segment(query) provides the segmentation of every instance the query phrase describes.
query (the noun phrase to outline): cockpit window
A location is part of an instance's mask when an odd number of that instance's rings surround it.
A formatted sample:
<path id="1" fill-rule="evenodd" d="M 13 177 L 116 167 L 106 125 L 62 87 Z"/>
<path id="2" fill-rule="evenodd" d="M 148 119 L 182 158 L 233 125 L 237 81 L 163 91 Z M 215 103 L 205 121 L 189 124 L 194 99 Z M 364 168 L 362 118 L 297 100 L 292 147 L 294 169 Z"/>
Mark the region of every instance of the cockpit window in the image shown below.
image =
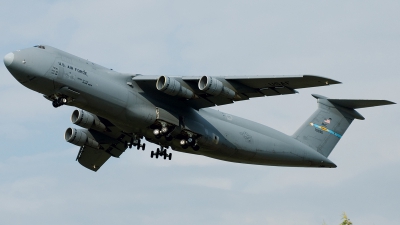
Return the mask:
<path id="1" fill-rule="evenodd" d="M 44 49 L 46 48 L 42 45 L 35 45 L 37 46 L 33 46 L 35 47 L 43 49 Z"/>

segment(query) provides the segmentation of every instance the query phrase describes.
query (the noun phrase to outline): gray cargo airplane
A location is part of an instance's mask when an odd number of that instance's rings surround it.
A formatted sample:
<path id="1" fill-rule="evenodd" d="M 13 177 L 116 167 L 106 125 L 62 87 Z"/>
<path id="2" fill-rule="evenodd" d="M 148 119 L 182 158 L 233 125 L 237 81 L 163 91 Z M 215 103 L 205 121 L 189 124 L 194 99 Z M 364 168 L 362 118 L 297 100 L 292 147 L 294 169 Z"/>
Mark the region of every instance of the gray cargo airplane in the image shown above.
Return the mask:
<path id="1" fill-rule="evenodd" d="M 76 160 L 86 168 L 96 171 L 112 156 L 118 158 L 128 148 L 146 149 L 142 141 L 143 137 L 148 141 L 161 146 L 151 153 L 151 157 L 167 159 L 171 160 L 173 154 L 168 152 L 169 147 L 176 151 L 200 155 L 231 162 L 261 165 L 300 167 L 328 167 L 333 168 L 337 166 L 327 158 L 354 119 L 365 119 L 354 109 L 391 104 L 395 103 L 384 100 L 364 100 L 332 99 L 319 95 L 312 95 L 317 99 L 318 109 L 291 137 L 269 127 L 209 108 L 218 105 L 229 104 L 255 97 L 291 94 L 297 93 L 296 89 L 337 84 L 341 83 L 325 77 L 308 75 L 298 76 L 187 76 L 181 77 L 126 74 L 117 72 L 49 46 L 40 45 L 10 53 L 4 57 L 4 64 L 17 81 L 26 87 L 42 94 L 56 107 L 67 105 L 80 108 L 72 112 L 71 122 L 85 129 L 68 128 L 65 133 L 65 140 L 80 147 Z"/>

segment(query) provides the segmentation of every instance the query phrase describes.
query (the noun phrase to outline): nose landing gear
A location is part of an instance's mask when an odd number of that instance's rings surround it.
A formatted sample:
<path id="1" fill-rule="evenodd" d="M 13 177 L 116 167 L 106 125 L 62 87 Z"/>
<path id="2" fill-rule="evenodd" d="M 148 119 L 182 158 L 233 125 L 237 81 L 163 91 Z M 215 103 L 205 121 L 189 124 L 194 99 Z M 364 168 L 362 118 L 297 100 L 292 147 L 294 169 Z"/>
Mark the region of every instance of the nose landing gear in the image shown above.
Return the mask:
<path id="1" fill-rule="evenodd" d="M 53 107 L 55 107 L 56 108 L 66 104 L 68 101 L 69 100 L 65 97 L 59 97 L 61 98 L 54 99 L 52 103 Z"/>

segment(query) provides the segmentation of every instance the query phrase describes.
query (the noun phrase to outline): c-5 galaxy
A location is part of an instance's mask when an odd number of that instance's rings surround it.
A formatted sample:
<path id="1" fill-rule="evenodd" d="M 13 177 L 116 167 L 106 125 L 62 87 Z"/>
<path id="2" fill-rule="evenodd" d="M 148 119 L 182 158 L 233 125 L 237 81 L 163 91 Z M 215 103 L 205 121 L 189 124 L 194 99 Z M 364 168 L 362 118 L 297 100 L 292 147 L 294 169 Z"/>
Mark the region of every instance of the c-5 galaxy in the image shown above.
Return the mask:
<path id="1" fill-rule="evenodd" d="M 151 157 L 162 158 L 171 160 L 173 154 L 168 152 L 169 148 L 176 151 L 200 155 L 231 162 L 261 165 L 300 167 L 337 167 L 327 158 L 354 119 L 365 119 L 354 109 L 395 103 L 384 100 L 364 100 L 332 99 L 319 95 L 312 95 L 317 99 L 318 108 L 293 135 L 289 136 L 264 125 L 212 109 L 210 107 L 232 103 L 256 97 L 292 94 L 297 93 L 296 89 L 339 84 L 340 82 L 324 77 L 308 75 L 298 76 L 187 76 L 181 77 L 128 74 L 117 72 L 49 46 L 39 45 L 34 47 L 12 52 L 4 56 L 4 64 L 17 81 L 26 87 L 42 94 L 56 107 L 67 105 L 80 108 L 72 112 L 71 121 L 84 129 L 68 128 L 65 133 L 65 140 L 80 147 L 76 160 L 86 168 L 96 171 L 111 157 L 118 158 L 128 148 L 146 149 L 143 138 L 161 147 L 151 153 Z"/>

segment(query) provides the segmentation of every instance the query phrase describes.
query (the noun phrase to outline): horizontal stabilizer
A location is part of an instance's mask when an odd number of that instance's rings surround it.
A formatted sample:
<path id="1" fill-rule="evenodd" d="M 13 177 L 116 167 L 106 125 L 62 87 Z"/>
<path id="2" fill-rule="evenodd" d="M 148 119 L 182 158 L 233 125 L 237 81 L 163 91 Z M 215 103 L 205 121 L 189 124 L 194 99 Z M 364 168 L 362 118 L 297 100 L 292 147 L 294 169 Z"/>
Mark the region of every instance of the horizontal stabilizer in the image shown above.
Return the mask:
<path id="1" fill-rule="evenodd" d="M 364 120 L 363 116 L 354 109 L 361 108 L 386 105 L 396 103 L 385 100 L 364 100 L 354 99 L 356 100 L 348 99 L 330 99 L 324 96 L 313 94 L 312 96 L 318 99 L 318 108 L 293 135 L 294 138 L 314 149 L 326 157 L 328 157 L 331 152 L 343 135 L 354 119 Z"/>
<path id="2" fill-rule="evenodd" d="M 332 103 L 343 107 L 356 109 L 357 108 L 362 108 L 378 106 L 394 104 L 397 104 L 395 103 L 390 101 L 384 100 L 362 100 L 340 99 L 328 99 L 328 101 Z"/>
<path id="3" fill-rule="evenodd" d="M 396 104 L 396 103 L 386 100 L 374 100 L 354 99 L 330 99 L 324 96 L 316 94 L 311 95 L 317 99 L 325 99 L 329 101 L 329 102 L 339 106 L 352 109 L 379 106 L 385 105 Z"/>

